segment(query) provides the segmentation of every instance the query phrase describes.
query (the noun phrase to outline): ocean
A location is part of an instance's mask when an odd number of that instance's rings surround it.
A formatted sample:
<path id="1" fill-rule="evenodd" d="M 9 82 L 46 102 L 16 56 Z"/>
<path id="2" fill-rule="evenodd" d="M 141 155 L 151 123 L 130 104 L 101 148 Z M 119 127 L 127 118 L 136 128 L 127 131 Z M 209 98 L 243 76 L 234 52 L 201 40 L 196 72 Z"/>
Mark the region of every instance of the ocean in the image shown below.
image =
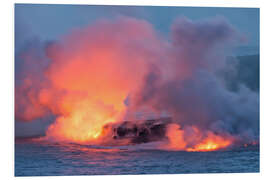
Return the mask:
<path id="1" fill-rule="evenodd" d="M 50 176 L 73 175 L 108 175 L 131 174 L 172 174 L 195 173 L 236 173 L 259 172 L 259 147 L 240 148 L 227 151 L 197 152 L 171 151 L 144 149 L 132 149 L 122 148 L 118 149 L 84 146 L 76 144 L 63 144 L 47 142 L 34 141 L 30 139 L 20 139 L 15 141 L 15 176 Z"/>

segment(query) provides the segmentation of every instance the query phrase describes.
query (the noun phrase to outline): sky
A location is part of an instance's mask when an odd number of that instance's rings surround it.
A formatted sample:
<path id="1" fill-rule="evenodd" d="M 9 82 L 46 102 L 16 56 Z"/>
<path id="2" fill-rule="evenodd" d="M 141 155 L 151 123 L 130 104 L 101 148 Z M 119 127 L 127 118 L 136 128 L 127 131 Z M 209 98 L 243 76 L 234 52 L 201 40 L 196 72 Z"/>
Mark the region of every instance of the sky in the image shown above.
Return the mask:
<path id="1" fill-rule="evenodd" d="M 23 4 L 15 4 L 15 29 L 24 29 L 24 35 L 19 37 L 20 38 L 34 35 L 38 37 L 42 40 L 54 40 L 75 28 L 78 28 L 86 26 L 101 18 L 109 19 L 121 16 L 129 16 L 146 20 L 154 26 L 156 30 L 166 37 L 170 31 L 170 27 L 176 17 L 184 16 L 195 21 L 209 18 L 215 16 L 223 16 L 235 27 L 247 37 L 247 46 L 259 46 L 259 8 L 218 8 L 196 7 L 170 7 L 148 6 L 104 6 L 82 5 L 57 5 Z"/>

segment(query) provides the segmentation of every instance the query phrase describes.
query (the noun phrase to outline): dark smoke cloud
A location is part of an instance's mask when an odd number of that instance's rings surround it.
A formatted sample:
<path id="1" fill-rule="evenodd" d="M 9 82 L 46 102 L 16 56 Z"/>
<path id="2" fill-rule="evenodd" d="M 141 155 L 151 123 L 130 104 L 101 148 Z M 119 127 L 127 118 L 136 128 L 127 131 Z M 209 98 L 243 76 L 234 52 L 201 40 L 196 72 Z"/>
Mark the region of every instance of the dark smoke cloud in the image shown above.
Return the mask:
<path id="1" fill-rule="evenodd" d="M 224 134 L 225 133 L 237 136 L 242 139 L 248 138 L 249 139 L 257 140 L 259 133 L 259 94 L 251 90 L 243 84 L 240 85 L 238 91 L 230 91 L 226 86 L 219 72 L 222 71 L 232 71 L 232 67 L 236 71 L 235 66 L 226 66 L 226 62 L 225 49 L 229 46 L 233 46 L 242 39 L 240 35 L 224 18 L 216 18 L 199 22 L 194 22 L 182 17 L 172 26 L 172 45 L 169 56 L 171 59 L 166 62 L 171 63 L 172 76 L 166 79 L 163 78 L 162 70 L 163 64 L 155 65 L 146 77 L 144 85 L 133 100 L 135 107 L 148 105 L 156 111 L 166 110 L 172 116 L 174 121 L 181 125 L 183 128 L 194 125 L 202 129 Z"/>
<path id="2" fill-rule="evenodd" d="M 45 71 L 49 64 L 49 60 L 46 56 L 44 52 L 44 44 L 39 39 L 36 38 L 26 41 L 24 46 L 15 56 L 15 103 L 15 112 L 16 119 L 26 120 L 40 117 L 48 110 L 40 104 L 38 95 L 41 89 L 49 85 L 44 74 Z"/>
<path id="3" fill-rule="evenodd" d="M 47 44 L 42 41 L 31 31 L 31 27 L 23 20 L 19 16 L 15 16 L 15 84 L 15 137 L 37 136 L 44 135 L 47 128 L 49 124 L 53 122 L 54 117 L 51 113 L 47 108 L 40 104 L 38 96 L 39 93 L 42 88 L 48 86 L 48 83 L 44 74 L 45 70 L 50 65 L 50 60 L 46 56 L 44 49 L 46 48 Z M 37 119 L 34 121 L 28 121 L 33 119 Z"/>

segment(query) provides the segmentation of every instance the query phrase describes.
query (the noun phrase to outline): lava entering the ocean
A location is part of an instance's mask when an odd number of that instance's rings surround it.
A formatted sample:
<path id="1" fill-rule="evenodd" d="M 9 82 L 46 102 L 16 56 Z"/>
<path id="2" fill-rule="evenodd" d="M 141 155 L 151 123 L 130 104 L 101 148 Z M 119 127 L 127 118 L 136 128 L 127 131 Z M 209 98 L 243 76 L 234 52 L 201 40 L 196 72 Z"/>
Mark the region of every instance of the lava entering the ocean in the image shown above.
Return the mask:
<path id="1" fill-rule="evenodd" d="M 16 120 L 31 121 L 52 116 L 56 119 L 50 124 L 46 132 L 46 138 L 50 140 L 99 145 L 128 145 L 158 141 L 163 142 L 154 147 L 171 150 L 202 151 L 218 150 L 229 147 L 237 140 L 242 140 L 246 143 L 256 141 L 258 137 L 258 94 L 241 84 L 237 92 L 228 89 L 220 72 L 227 71 L 225 51 L 228 45 L 234 44 L 239 41 L 239 32 L 223 18 L 216 18 L 203 21 L 195 22 L 183 17 L 178 18 L 172 26 L 169 38 L 162 37 L 147 21 L 123 17 L 112 21 L 104 19 L 81 29 L 76 29 L 52 43 L 47 43 L 38 50 L 38 46 L 32 46 L 24 49 L 19 55 L 22 64 L 18 80 L 16 79 L 15 101 Z M 138 118 L 144 111 L 153 116 L 158 117 L 153 120 L 149 117 L 144 117 L 142 122 Z M 171 117 L 170 121 L 162 117 Z"/>

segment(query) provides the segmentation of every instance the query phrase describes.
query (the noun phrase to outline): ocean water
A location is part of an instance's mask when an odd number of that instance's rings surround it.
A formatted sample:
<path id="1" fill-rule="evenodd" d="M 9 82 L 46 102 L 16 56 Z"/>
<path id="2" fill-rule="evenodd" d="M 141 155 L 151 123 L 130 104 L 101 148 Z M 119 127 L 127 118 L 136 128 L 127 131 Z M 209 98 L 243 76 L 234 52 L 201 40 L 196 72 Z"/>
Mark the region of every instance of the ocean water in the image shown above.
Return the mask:
<path id="1" fill-rule="evenodd" d="M 123 148 L 119 149 L 101 148 L 77 145 L 78 144 L 61 144 L 20 139 L 15 141 L 15 176 L 48 176 L 71 175 L 107 175 L 130 174 L 172 174 L 195 173 L 234 173 L 259 172 L 259 147 L 253 147 L 233 149 L 227 151 L 201 152 L 166 151 L 161 150 L 137 149 L 132 150 Z"/>

